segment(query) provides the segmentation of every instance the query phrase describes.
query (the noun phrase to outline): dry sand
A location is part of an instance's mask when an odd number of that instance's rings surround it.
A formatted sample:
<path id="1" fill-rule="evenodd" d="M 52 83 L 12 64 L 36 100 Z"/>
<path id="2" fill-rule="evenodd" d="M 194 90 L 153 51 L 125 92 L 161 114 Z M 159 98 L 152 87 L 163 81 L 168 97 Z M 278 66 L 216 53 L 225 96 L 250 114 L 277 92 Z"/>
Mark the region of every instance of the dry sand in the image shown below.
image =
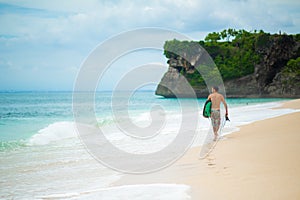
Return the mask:
<path id="1" fill-rule="evenodd" d="M 141 175 L 127 175 L 115 184 L 118 185 L 161 183 L 184 184 L 191 186 L 191 196 L 193 200 L 210 199 L 216 200 L 221 199 L 230 200 L 241 199 L 245 200 L 252 199 L 279 199 L 300 199 L 300 112 L 290 114 L 257 122 L 240 127 L 240 131 L 226 136 L 227 139 L 219 141 L 217 145 L 210 155 L 204 159 L 199 160 L 198 156 L 200 151 L 200 147 L 196 147 L 189 150 L 186 155 L 170 167 L 156 173 Z M 281 107 L 287 108 L 300 109 L 300 100 L 294 100 L 286 103 Z"/>

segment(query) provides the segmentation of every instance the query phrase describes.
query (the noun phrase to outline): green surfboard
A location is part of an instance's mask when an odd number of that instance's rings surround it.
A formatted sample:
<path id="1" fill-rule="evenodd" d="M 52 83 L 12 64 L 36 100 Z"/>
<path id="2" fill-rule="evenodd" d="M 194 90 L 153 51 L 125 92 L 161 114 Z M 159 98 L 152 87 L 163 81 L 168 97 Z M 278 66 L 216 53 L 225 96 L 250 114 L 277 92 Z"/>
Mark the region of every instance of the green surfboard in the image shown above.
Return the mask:
<path id="1" fill-rule="evenodd" d="M 204 105 L 203 111 L 203 115 L 205 118 L 209 118 L 211 115 L 211 107 L 212 105 L 211 100 L 207 100 Z"/>

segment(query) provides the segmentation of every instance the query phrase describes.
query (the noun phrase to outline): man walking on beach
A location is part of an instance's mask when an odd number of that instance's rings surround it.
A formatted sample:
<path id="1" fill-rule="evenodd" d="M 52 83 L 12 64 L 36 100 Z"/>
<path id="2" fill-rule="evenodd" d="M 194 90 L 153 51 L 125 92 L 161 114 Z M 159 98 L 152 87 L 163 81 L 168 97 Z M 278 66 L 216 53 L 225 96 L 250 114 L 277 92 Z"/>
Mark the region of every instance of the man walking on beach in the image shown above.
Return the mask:
<path id="1" fill-rule="evenodd" d="M 216 86 L 215 85 L 212 89 L 212 95 L 211 93 L 208 97 L 208 100 L 211 100 L 212 105 L 211 110 L 211 120 L 213 128 L 214 134 L 214 141 L 216 141 L 218 137 L 218 132 L 220 125 L 221 120 L 220 113 L 220 107 L 221 101 L 224 105 L 226 110 L 226 118 L 228 115 L 228 109 L 227 104 L 222 94 L 218 93 L 219 88 Z"/>

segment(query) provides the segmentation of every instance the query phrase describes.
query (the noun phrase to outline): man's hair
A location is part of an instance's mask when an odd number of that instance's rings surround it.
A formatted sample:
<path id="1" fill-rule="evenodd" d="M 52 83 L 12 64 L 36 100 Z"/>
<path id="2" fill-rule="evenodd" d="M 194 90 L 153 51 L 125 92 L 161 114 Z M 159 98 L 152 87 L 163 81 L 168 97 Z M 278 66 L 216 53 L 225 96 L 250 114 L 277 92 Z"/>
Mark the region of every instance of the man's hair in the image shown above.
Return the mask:
<path id="1" fill-rule="evenodd" d="M 219 91 L 219 87 L 217 86 L 213 86 L 213 89 L 218 92 Z"/>

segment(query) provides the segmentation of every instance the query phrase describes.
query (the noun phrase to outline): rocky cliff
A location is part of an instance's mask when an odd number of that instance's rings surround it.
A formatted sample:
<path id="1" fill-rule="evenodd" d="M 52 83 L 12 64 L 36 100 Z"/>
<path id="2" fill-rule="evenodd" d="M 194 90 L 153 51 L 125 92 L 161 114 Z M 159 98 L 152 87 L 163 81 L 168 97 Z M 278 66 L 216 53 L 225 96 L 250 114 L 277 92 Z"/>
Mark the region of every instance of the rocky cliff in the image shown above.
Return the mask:
<path id="1" fill-rule="evenodd" d="M 227 97 L 277 97 L 300 98 L 300 47 L 299 34 L 295 36 L 291 35 L 283 35 L 257 34 L 253 36 L 250 44 L 253 49 L 253 54 L 257 55 L 257 63 L 251 60 L 253 69 L 247 69 L 248 74 L 233 78 L 223 78 Z M 169 98 L 176 97 L 172 92 L 173 91 L 184 94 L 185 90 L 182 78 L 180 74 L 186 77 L 194 89 L 197 96 L 200 97 L 207 97 L 208 93 L 209 93 L 205 83 L 195 82 L 193 74 L 197 72 L 193 64 L 201 62 L 201 56 L 196 57 L 197 60 L 193 63 L 188 63 L 180 56 L 169 56 L 169 68 L 162 78 L 160 83 L 157 88 L 155 94 Z M 228 63 L 226 59 L 230 59 L 231 53 L 227 58 L 223 55 L 224 47 L 222 51 L 217 51 L 214 49 L 218 48 L 217 44 L 211 45 L 207 49 L 205 44 L 203 42 L 202 45 L 209 53 L 215 62 L 218 68 L 218 63 L 226 63 L 227 69 L 230 69 L 229 72 L 235 73 L 235 69 L 228 68 Z M 241 38 L 224 45 L 228 46 L 235 51 L 242 51 L 246 47 L 241 47 Z M 220 57 L 224 60 L 221 62 L 216 62 Z M 222 76 L 229 71 L 223 71 Z M 181 95 L 187 97 L 189 96 L 183 95 Z"/>

